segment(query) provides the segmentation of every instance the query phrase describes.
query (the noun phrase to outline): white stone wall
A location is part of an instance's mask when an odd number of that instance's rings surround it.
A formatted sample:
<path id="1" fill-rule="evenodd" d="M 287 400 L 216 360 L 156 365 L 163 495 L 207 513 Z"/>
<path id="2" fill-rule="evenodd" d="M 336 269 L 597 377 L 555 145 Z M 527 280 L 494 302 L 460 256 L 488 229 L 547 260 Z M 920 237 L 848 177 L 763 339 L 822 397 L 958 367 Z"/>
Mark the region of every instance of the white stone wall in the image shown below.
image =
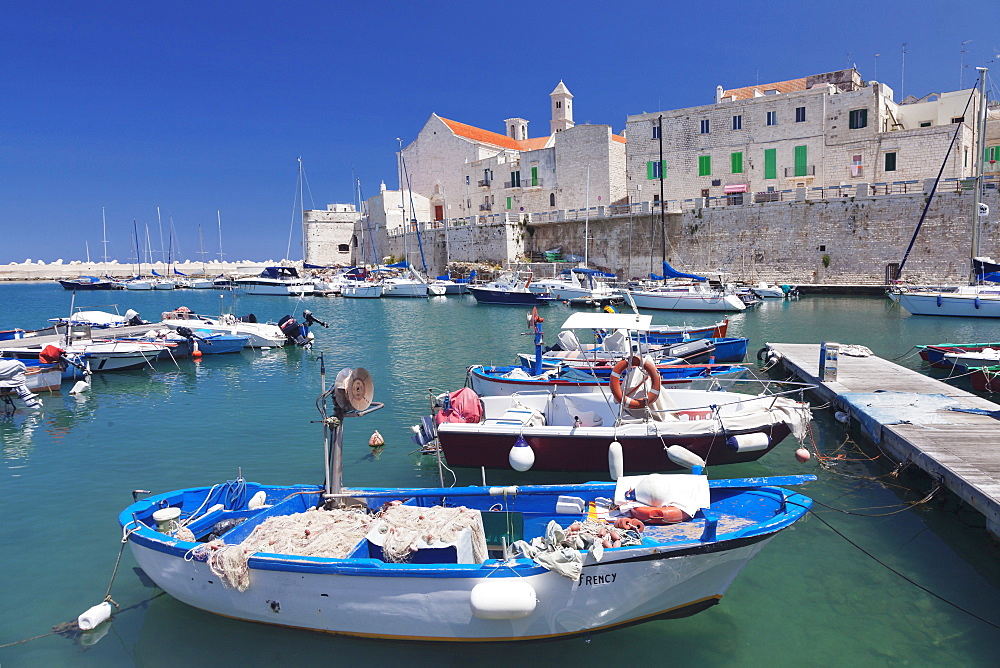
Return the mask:
<path id="1" fill-rule="evenodd" d="M 311 264 L 326 265 L 348 265 L 356 263 L 353 239 L 355 226 L 360 217 L 353 204 L 329 204 L 326 210 L 308 210 L 303 212 L 303 220 L 304 262 Z"/>

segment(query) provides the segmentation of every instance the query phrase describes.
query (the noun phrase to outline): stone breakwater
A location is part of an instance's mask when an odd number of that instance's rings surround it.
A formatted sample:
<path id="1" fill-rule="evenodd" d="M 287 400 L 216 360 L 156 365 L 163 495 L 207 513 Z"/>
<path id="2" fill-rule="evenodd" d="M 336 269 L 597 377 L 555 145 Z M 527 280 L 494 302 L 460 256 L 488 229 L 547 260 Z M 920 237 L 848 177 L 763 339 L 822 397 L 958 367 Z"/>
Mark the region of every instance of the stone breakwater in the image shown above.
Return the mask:
<path id="1" fill-rule="evenodd" d="M 114 261 L 107 263 L 57 260 L 49 263 L 27 260 L 21 263 L 0 264 L 0 281 L 43 281 L 75 278 L 82 275 L 95 276 L 110 276 L 116 278 L 128 278 L 136 275 L 136 264 L 122 264 Z M 188 276 L 257 275 L 267 266 L 275 266 L 282 263 L 268 260 L 259 262 L 246 260 L 239 262 L 192 262 L 174 263 L 174 269 Z M 167 276 L 171 268 L 164 263 L 155 263 L 142 265 L 143 275 L 149 275 L 150 269 L 155 269 L 159 274 Z"/>

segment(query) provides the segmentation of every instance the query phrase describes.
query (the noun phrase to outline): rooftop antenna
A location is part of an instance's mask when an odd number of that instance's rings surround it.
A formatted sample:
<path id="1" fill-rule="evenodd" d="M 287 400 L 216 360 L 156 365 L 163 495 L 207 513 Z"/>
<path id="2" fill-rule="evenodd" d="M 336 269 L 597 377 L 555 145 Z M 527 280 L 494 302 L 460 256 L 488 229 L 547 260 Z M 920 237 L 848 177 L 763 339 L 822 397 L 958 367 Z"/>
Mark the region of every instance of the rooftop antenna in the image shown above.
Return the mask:
<path id="1" fill-rule="evenodd" d="M 964 58 L 965 54 L 969 52 L 965 45 L 969 44 L 972 40 L 966 40 L 961 43 L 962 47 L 960 51 L 960 79 L 959 90 L 963 89 L 964 85 L 964 68 L 965 70 Z"/>
<path id="2" fill-rule="evenodd" d="M 905 93 L 904 95 L 905 87 L 905 57 L 907 53 L 907 47 L 908 43 L 903 43 L 902 46 L 901 74 L 900 91 L 900 99 L 901 101 L 905 99 Z"/>

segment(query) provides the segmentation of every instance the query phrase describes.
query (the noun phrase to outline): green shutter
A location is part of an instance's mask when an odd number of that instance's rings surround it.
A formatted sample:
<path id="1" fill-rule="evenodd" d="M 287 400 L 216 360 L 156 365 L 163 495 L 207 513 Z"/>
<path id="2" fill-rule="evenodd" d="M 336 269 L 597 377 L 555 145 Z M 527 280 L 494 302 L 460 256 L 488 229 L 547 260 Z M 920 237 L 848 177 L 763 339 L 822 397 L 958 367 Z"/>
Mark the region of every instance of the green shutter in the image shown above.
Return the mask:
<path id="1" fill-rule="evenodd" d="M 662 160 L 664 161 L 660 161 L 660 175 L 662 178 L 666 178 L 667 172 L 666 160 Z"/>
<path id="2" fill-rule="evenodd" d="M 807 146 L 803 145 L 794 147 L 794 176 L 798 177 L 807 175 Z"/>
<path id="3" fill-rule="evenodd" d="M 776 157 L 776 149 L 765 149 L 764 154 L 764 179 L 773 179 L 777 178 Z"/>
<path id="4" fill-rule="evenodd" d="M 650 180 L 654 179 L 654 161 L 647 161 L 647 179 Z"/>
<path id="5" fill-rule="evenodd" d="M 739 174 L 743 173 L 743 152 L 735 152 L 731 154 L 731 174 Z"/>
<path id="6" fill-rule="evenodd" d="M 531 167 L 531 186 L 538 186 L 538 167 Z"/>
<path id="7" fill-rule="evenodd" d="M 512 198 L 510 197 L 506 197 L 506 207 L 509 211 L 512 207 Z"/>
<path id="8" fill-rule="evenodd" d="M 707 176 L 711 175 L 711 156 L 699 156 L 699 176 Z"/>

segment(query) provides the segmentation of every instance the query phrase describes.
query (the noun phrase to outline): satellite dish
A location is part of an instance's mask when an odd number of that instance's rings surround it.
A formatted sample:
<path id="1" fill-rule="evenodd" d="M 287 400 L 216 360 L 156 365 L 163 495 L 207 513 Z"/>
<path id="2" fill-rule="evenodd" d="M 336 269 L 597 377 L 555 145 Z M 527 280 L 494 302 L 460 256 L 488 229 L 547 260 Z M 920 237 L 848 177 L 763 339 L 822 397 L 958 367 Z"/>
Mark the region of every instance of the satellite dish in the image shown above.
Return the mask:
<path id="1" fill-rule="evenodd" d="M 363 368 L 343 369 L 338 373 L 335 383 L 335 396 L 338 406 L 345 411 L 363 411 L 370 407 L 374 392 L 374 383 L 369 373 Z"/>

